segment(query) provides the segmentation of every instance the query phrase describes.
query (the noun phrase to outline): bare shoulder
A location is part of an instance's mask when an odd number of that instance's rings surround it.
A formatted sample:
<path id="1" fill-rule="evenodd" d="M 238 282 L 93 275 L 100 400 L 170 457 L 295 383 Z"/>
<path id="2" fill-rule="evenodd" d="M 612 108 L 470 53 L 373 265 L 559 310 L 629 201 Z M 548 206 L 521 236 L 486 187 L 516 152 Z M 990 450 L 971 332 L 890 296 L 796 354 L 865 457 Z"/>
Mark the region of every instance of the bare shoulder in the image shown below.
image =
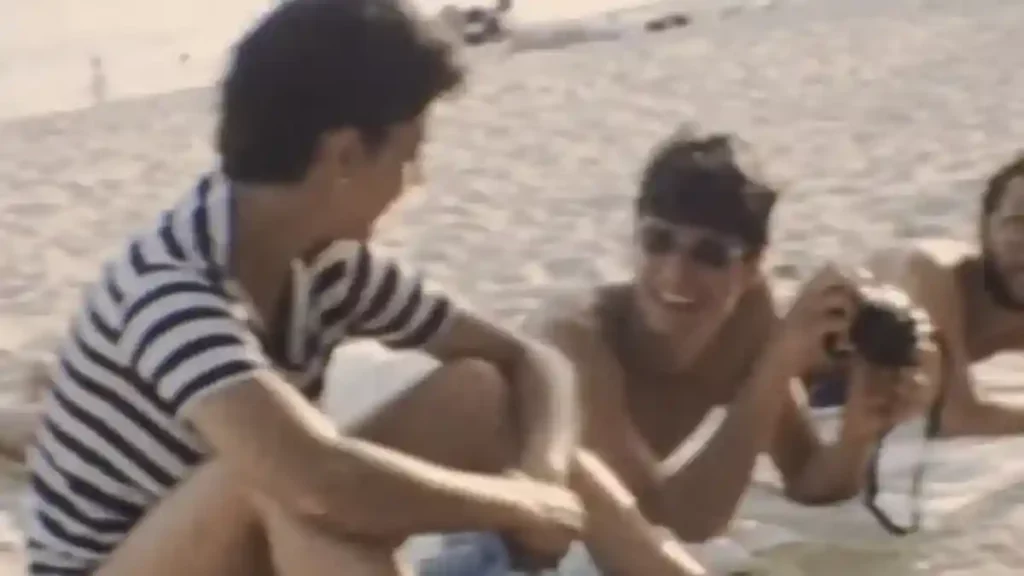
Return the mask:
<path id="1" fill-rule="evenodd" d="M 944 239 L 923 239 L 912 242 L 884 248 L 871 254 L 865 264 L 877 279 L 889 282 L 903 283 L 910 279 L 928 279 L 932 280 L 944 277 L 952 278 L 957 268 L 966 261 L 977 258 L 977 249 L 969 244 L 959 241 Z"/>
<path id="2" fill-rule="evenodd" d="M 595 287 L 575 292 L 559 294 L 545 301 L 526 322 L 527 334 L 555 346 L 574 363 L 582 380 L 590 382 L 596 381 L 607 382 L 616 381 L 615 374 L 621 374 L 618 361 L 605 336 L 602 309 L 607 305 L 610 287 Z"/>
<path id="3" fill-rule="evenodd" d="M 565 339 L 581 343 L 599 336 L 601 328 L 600 317 L 598 311 L 600 300 L 600 290 L 591 288 L 577 291 L 556 293 L 544 301 L 527 317 L 524 327 L 528 335 L 546 340 L 557 339 L 559 344 Z"/>
<path id="4" fill-rule="evenodd" d="M 966 264 L 977 259 L 978 253 L 976 248 L 967 243 L 944 239 L 923 239 L 902 245 L 887 248 L 873 253 L 866 262 L 867 268 L 877 280 L 899 286 L 906 291 L 916 304 L 924 308 L 942 328 L 943 320 L 959 309 L 962 293 L 959 270 Z"/>

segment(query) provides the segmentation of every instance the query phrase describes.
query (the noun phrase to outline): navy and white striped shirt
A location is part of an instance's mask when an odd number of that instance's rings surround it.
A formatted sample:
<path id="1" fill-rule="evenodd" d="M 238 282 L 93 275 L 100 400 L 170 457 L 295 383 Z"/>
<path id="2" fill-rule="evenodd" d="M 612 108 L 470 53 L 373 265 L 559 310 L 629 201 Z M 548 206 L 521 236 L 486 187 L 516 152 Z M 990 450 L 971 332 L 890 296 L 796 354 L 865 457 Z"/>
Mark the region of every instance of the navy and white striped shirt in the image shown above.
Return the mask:
<path id="1" fill-rule="evenodd" d="M 230 276 L 233 206 L 232 187 L 219 176 L 207 176 L 182 204 L 164 213 L 154 228 L 130 241 L 125 252 L 107 264 L 99 281 L 89 288 L 60 351 L 54 388 L 31 460 L 32 490 L 28 535 L 32 574 L 63 574 L 95 568 L 120 543 L 144 513 L 187 476 L 205 456 L 204 445 L 181 417 L 206 395 L 247 380 L 267 366 L 287 371 L 309 399 L 320 398 L 324 368 L 334 347 L 347 337 L 372 337 L 393 348 L 418 347 L 443 330 L 452 307 L 444 296 L 430 294 L 417 279 L 404 276 L 397 266 L 374 257 L 365 245 L 355 242 L 337 242 L 307 261 L 294 261 L 291 282 L 278 320 L 279 334 L 259 336 Z"/>

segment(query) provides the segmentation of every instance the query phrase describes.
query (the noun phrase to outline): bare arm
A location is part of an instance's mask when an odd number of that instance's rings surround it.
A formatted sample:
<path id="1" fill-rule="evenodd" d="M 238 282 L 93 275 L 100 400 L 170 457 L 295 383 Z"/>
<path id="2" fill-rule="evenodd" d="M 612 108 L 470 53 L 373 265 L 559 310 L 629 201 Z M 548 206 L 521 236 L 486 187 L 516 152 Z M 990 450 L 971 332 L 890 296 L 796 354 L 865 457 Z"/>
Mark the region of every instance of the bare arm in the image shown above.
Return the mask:
<path id="1" fill-rule="evenodd" d="M 519 528 L 530 504 L 528 491 L 535 485 L 511 479 L 469 474 L 448 469 L 354 438 L 341 436 L 334 425 L 295 389 L 268 370 L 202 399 L 185 415 L 222 461 L 237 470 L 239 478 L 248 479 L 252 488 L 261 491 L 299 515 L 342 532 L 362 536 L 403 537 L 413 533 L 461 530 L 507 530 Z"/>
<path id="2" fill-rule="evenodd" d="M 560 343 L 581 365 L 599 368 L 583 378 L 589 413 L 597 417 L 597 432 L 588 432 L 588 440 L 641 496 L 648 516 L 672 528 L 679 536 L 688 541 L 702 541 L 721 533 L 732 519 L 743 493 L 747 490 L 758 454 L 771 451 L 784 477 L 788 497 L 807 503 L 842 500 L 858 492 L 874 438 L 866 439 L 845 430 L 839 442 L 825 447 L 818 437 L 794 374 L 801 368 L 793 365 L 791 359 L 764 345 L 780 324 L 767 293 L 754 294 L 745 311 L 744 336 L 750 344 L 749 361 L 738 360 L 737 378 L 745 378 L 722 423 L 701 450 L 684 463 L 673 457 L 659 464 L 630 422 L 621 391 L 591 384 L 609 382 L 603 374 L 615 369 L 599 363 L 600 355 L 580 349 L 581 335 L 562 334 Z"/>
<path id="3" fill-rule="evenodd" d="M 770 354 L 765 354 L 755 365 L 748 380 L 728 409 L 726 417 L 714 434 L 691 460 L 674 467 L 663 467 L 659 476 L 660 487 L 647 507 L 684 540 L 694 542 L 705 541 L 722 533 L 733 518 L 743 494 L 749 486 L 757 456 L 768 449 L 781 413 L 785 408 L 785 396 L 780 392 L 791 378 L 790 369 L 784 362 Z"/>
<path id="4" fill-rule="evenodd" d="M 658 487 L 658 461 L 629 420 L 620 388 L 613 383 L 617 369 L 610 359 L 600 354 L 587 318 L 549 316 L 536 317 L 529 328 L 565 352 L 577 367 L 583 420 L 587 448 L 577 450 L 570 476 L 570 486 L 583 501 L 587 514 L 584 537 L 589 550 L 603 570 L 610 573 L 634 573 L 671 576 L 685 576 L 705 573 L 674 537 L 650 522 L 643 513 L 635 493 L 647 494 Z"/>
<path id="5" fill-rule="evenodd" d="M 830 445 L 821 441 L 811 416 L 804 387 L 795 378 L 790 385 L 790 393 L 784 405 L 777 430 L 771 445 L 771 455 L 783 478 L 786 496 L 796 502 L 810 505 L 829 504 L 852 498 L 862 490 L 867 477 L 867 470 L 876 438 L 862 434 L 857 430 L 843 425 L 836 441 Z"/>
<path id="6" fill-rule="evenodd" d="M 585 538 L 589 551 L 604 572 L 612 574 L 643 574 L 647 576 L 695 576 L 707 574 L 705 570 L 690 556 L 676 539 L 653 525 L 644 517 L 635 498 L 626 487 L 596 454 L 583 450 L 576 454 L 571 477 L 573 489 L 585 503 L 587 514 Z"/>
<path id="7" fill-rule="evenodd" d="M 936 328 L 938 355 L 937 376 L 943 404 L 940 433 L 944 436 L 992 436 L 1024 433 L 1024 407 L 1010 406 L 982 399 L 977 392 L 970 371 L 971 363 L 964 338 L 963 298 L 952 267 L 952 263 L 942 263 L 922 248 L 902 253 L 894 253 L 876 259 L 872 271 L 885 280 L 899 285 L 910 294 L 917 304 L 928 312 Z"/>
<path id="8" fill-rule="evenodd" d="M 969 369 L 970 363 L 962 352 L 956 352 L 964 345 L 955 343 L 955 339 L 948 339 L 942 335 L 938 335 L 942 341 L 939 346 L 941 362 L 940 388 L 944 396 L 940 397 L 943 404 L 941 415 L 940 435 L 947 437 L 968 436 L 991 436 L 1012 435 L 1024 433 L 1024 407 L 1006 405 L 980 398 L 974 387 L 974 383 Z"/>
<path id="9" fill-rule="evenodd" d="M 567 481 L 574 451 L 577 445 L 580 430 L 575 370 L 562 353 L 542 343 L 519 336 L 493 323 L 465 311 L 459 311 L 454 316 L 450 325 L 443 334 L 425 347 L 426 351 L 443 360 L 465 357 L 477 357 L 491 362 L 498 366 L 512 386 L 518 399 L 519 427 L 523 434 L 523 452 L 520 469 L 532 477 L 559 482 Z"/>
<path id="10" fill-rule="evenodd" d="M 137 375 L 176 417 L 192 425 L 217 459 L 237 471 L 239 481 L 281 503 L 286 509 L 349 534 L 375 536 L 403 536 L 416 532 L 457 529 L 508 530 L 516 527 L 537 500 L 537 493 L 548 488 L 523 481 L 477 476 L 451 471 L 351 438 L 341 437 L 333 424 L 273 370 L 243 318 L 208 280 L 189 270 L 154 271 L 152 281 L 161 285 L 127 303 L 121 345 Z"/>
<path id="11" fill-rule="evenodd" d="M 443 294 L 433 293 L 416 277 L 407 275 L 395 263 L 373 256 L 367 247 L 363 246 L 347 255 L 348 268 L 379 271 L 366 284 L 368 305 L 354 322 L 346 327 L 348 334 L 373 338 L 392 348 L 419 348 L 443 361 L 472 357 L 485 360 L 497 366 L 513 389 L 513 397 L 519 400 L 517 412 L 523 437 L 523 453 L 519 469 L 536 478 L 564 483 L 567 479 L 571 456 L 578 437 L 575 378 L 571 364 L 556 350 L 516 334 L 468 310 L 455 306 Z"/>

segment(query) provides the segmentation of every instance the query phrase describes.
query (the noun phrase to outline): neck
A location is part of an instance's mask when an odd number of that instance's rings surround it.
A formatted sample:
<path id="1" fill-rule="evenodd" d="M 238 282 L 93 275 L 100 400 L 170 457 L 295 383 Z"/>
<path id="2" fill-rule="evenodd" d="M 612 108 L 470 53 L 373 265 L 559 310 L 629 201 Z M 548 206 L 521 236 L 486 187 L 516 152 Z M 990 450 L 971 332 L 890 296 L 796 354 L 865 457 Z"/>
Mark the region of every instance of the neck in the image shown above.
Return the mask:
<path id="1" fill-rule="evenodd" d="M 363 239 L 365 227 L 351 226 L 353 235 L 339 234 L 320 224 L 320 219 L 313 215 L 324 213 L 315 204 L 315 197 L 301 185 L 287 186 L 256 185 L 236 187 L 234 245 L 231 264 L 232 274 L 241 284 L 259 311 L 264 314 L 271 311 L 290 271 L 291 263 L 309 253 L 311 249 L 337 239 L 347 237 Z"/>
<path id="2" fill-rule="evenodd" d="M 677 375 L 686 371 L 692 366 L 694 357 L 686 350 L 674 345 L 671 339 L 653 332 L 644 324 L 641 314 L 635 308 L 635 303 L 630 298 L 625 315 L 624 335 L 626 340 L 625 352 L 628 356 L 627 360 L 632 367 L 639 368 L 653 376 L 661 375 L 666 376 Z"/>

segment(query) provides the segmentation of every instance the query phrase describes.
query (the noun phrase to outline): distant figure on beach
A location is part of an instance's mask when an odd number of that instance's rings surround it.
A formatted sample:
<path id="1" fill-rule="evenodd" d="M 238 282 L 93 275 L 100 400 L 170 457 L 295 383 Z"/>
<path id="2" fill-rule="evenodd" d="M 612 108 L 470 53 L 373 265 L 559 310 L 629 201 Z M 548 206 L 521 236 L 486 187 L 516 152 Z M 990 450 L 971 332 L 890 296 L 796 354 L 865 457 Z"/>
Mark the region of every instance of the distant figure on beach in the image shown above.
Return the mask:
<path id="1" fill-rule="evenodd" d="M 861 299 L 858 282 L 827 266 L 801 288 L 787 314 L 777 315 L 761 261 L 769 242 L 769 218 L 778 193 L 745 162 L 734 137 L 680 133 L 657 148 L 644 171 L 635 204 L 635 273 L 629 282 L 594 287 L 586 293 L 556 299 L 532 320 L 532 331 L 563 350 L 577 366 L 583 403 L 583 443 L 616 473 L 639 499 L 640 507 L 651 523 L 667 526 L 683 541 L 700 542 L 724 534 L 749 483 L 756 457 L 768 453 L 783 477 L 786 497 L 800 504 L 817 505 L 847 500 L 862 491 L 871 454 L 880 436 L 898 423 L 922 411 L 930 392 L 918 367 L 890 368 L 869 362 L 856 351 L 848 358 L 852 374 L 837 440 L 825 443 L 817 434 L 800 377 L 812 373 L 828 354 L 828 342 L 849 331 Z M 685 457 L 676 451 L 716 406 L 726 408 L 726 416 L 702 449 Z"/>
<path id="2" fill-rule="evenodd" d="M 985 360 L 1000 352 L 1024 350 L 1024 157 L 1023 153 L 992 173 L 982 194 L 979 242 L 974 246 L 951 240 L 922 240 L 882 250 L 868 257 L 867 267 L 877 278 L 902 287 L 918 305 L 928 311 L 936 328 L 935 337 L 938 348 L 939 421 L 938 433 L 943 436 L 992 436 L 1024 433 L 1024 407 L 1004 405 L 984 398 L 975 388 L 970 371 L 972 364 Z"/>
<path id="3" fill-rule="evenodd" d="M 385 575 L 402 573 L 393 549 L 412 533 L 469 530 L 499 532 L 531 558 L 559 557 L 583 527 L 580 500 L 564 486 L 576 453 L 575 372 L 562 353 L 475 316 L 376 254 L 369 243 L 375 220 L 403 193 L 403 170 L 419 155 L 428 108 L 463 79 L 448 46 L 433 36 L 396 0 L 296 0 L 276 7 L 239 42 L 222 87 L 217 145 L 220 167 L 105 265 L 62 344 L 36 445 L 29 458 L 32 476 L 27 521 L 29 572 L 34 575 Z M 324 368 L 334 347 L 347 338 L 372 338 L 393 349 L 420 348 L 441 362 L 412 395 L 380 411 L 353 436 L 343 435 L 313 404 L 322 393 Z"/>
<path id="4" fill-rule="evenodd" d="M 95 55 L 90 58 L 90 91 L 92 98 L 94 104 L 100 104 L 106 101 L 107 97 L 107 89 L 108 83 L 102 59 Z"/>

